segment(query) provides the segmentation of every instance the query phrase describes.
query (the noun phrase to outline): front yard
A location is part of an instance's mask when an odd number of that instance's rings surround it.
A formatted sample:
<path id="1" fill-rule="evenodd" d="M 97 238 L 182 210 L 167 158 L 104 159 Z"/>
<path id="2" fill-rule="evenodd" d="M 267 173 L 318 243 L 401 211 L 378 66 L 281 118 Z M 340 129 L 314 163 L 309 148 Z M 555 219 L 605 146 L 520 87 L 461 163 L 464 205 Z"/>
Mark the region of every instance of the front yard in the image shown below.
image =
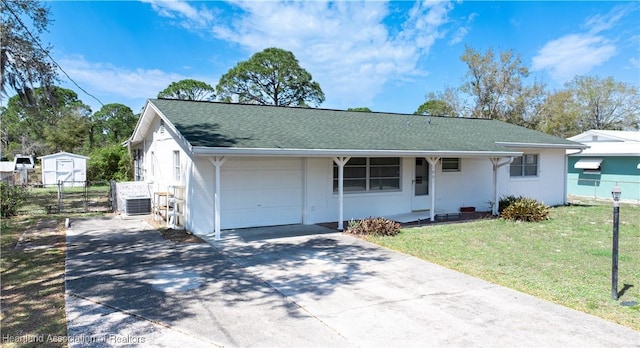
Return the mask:
<path id="1" fill-rule="evenodd" d="M 540 223 L 515 223 L 494 219 L 460 223 L 444 224 L 404 229 L 398 236 L 369 238 L 371 242 L 422 258 L 444 266 L 636 329 L 640 331 L 640 305 L 625 308 L 611 299 L 611 268 L 612 210 L 609 204 L 559 207 L 551 209 L 551 220 Z M 62 215 L 28 216 L 2 220 L 2 257 L 0 261 L 2 281 L 1 325 L 3 334 L 26 337 L 41 334 L 66 335 L 64 300 L 65 233 Z M 619 290 L 624 290 L 620 301 L 640 301 L 640 205 L 623 205 L 621 207 L 619 274 Z M 3 346 L 15 346 L 11 342 L 3 341 Z"/>
<path id="2" fill-rule="evenodd" d="M 1 345 L 5 347 L 42 346 L 68 346 L 64 344 L 52 344 L 47 337 L 62 337 L 66 335 L 65 303 L 64 295 L 65 239 L 64 220 L 62 216 L 50 215 L 45 217 L 41 216 L 23 216 L 1 220 L 1 252 L 0 265 L 2 282 L 1 287 L 1 306 L 0 325 L 2 329 Z"/>
<path id="3" fill-rule="evenodd" d="M 379 245 L 403 252 L 461 272 L 618 323 L 640 331 L 640 305 L 625 307 L 614 301 L 611 296 L 612 248 L 612 205 L 605 202 L 591 205 L 573 205 L 551 209 L 551 219 L 541 223 L 512 222 L 494 219 L 458 224 L 446 224 L 404 229 L 396 237 L 369 237 L 368 240 Z M 622 204 L 620 210 L 619 273 L 618 290 L 625 290 L 619 301 L 640 301 L 640 205 L 630 205 Z"/>

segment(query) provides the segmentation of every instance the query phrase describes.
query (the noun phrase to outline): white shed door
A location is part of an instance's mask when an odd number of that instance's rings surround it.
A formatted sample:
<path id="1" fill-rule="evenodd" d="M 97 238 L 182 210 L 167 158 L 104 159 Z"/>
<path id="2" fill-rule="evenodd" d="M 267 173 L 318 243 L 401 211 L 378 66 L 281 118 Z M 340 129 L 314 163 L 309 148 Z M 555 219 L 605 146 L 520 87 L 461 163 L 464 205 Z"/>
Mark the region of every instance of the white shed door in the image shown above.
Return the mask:
<path id="1" fill-rule="evenodd" d="M 73 174 L 74 168 L 72 159 L 56 159 L 56 182 L 61 181 L 65 182 L 73 180 Z"/>
<path id="2" fill-rule="evenodd" d="M 228 158 L 221 168 L 221 229 L 251 227 L 302 223 L 303 179 L 302 160 L 298 158 L 271 158 L 267 159 L 257 158 Z"/>

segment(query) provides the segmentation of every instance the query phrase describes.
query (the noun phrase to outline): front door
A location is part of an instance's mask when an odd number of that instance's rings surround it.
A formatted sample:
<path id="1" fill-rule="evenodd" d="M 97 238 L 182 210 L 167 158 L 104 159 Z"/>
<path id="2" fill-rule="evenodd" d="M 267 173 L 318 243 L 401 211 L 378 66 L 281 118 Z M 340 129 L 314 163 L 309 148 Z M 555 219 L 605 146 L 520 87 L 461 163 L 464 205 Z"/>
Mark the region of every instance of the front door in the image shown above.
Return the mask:
<path id="1" fill-rule="evenodd" d="M 414 193 L 412 199 L 412 210 L 414 211 L 427 210 L 429 203 L 428 197 L 429 183 L 429 164 L 426 159 L 422 158 L 416 158 L 415 163 L 415 173 L 413 181 L 413 185 Z"/>

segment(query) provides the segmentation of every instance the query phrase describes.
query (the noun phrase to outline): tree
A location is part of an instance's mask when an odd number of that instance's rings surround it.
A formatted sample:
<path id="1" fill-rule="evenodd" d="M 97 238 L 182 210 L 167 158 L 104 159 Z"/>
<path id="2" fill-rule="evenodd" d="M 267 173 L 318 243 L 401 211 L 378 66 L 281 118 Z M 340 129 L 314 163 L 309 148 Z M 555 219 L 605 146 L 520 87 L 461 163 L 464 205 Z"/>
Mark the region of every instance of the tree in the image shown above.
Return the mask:
<path id="1" fill-rule="evenodd" d="M 499 57 L 496 58 L 494 51 L 489 48 L 484 55 L 467 46 L 461 60 L 466 63 L 469 69 L 465 76 L 465 81 L 459 90 L 470 95 L 475 100 L 471 113 L 473 117 L 497 119 L 518 124 L 522 122 L 521 116 L 514 112 L 518 96 L 524 93 L 528 93 L 521 80 L 529 75 L 528 69 L 522 63 L 520 56 L 511 51 L 500 52 Z"/>
<path id="2" fill-rule="evenodd" d="M 640 96 L 636 87 L 620 82 L 616 82 L 612 77 L 602 78 L 591 76 L 578 76 L 564 86 L 572 93 L 577 108 L 582 111 L 579 118 L 581 131 L 592 129 L 624 130 L 629 129 L 636 130 L 640 129 Z"/>
<path id="3" fill-rule="evenodd" d="M 581 129 L 579 120 L 580 114 L 576 103 L 574 103 L 572 93 L 567 90 L 562 90 L 557 92 L 548 94 L 545 99 L 544 103 L 542 104 L 538 114 L 533 123 L 533 128 L 542 132 L 558 136 L 563 138 L 567 138 L 581 133 Z"/>
<path id="4" fill-rule="evenodd" d="M 79 100 L 77 94 L 71 90 L 55 86 L 47 88 L 37 88 L 33 90 L 30 100 L 22 98 L 18 95 L 11 97 L 1 115 L 3 127 L 6 127 L 7 138 L 6 142 L 10 148 L 14 149 L 20 153 L 36 155 L 53 151 L 57 149 L 78 149 L 79 145 L 77 138 L 79 134 L 88 131 L 86 121 L 91 112 L 90 108 Z M 59 134 L 55 133 L 60 128 Z"/>
<path id="5" fill-rule="evenodd" d="M 1 21 L 0 26 L 0 68 L 1 74 L 0 95 L 8 96 L 12 89 L 22 98 L 30 99 L 32 90 L 37 86 L 44 88 L 53 85 L 57 78 L 56 70 L 49 57 L 50 47 L 44 47 L 40 41 L 39 35 L 47 30 L 49 23 L 49 9 L 41 5 L 40 1 L 30 0 L 2 0 L 0 4 Z M 31 20 L 31 28 L 27 27 L 26 19 Z"/>
<path id="6" fill-rule="evenodd" d="M 126 181 L 132 178 L 131 162 L 128 149 L 119 144 L 114 144 L 107 146 L 98 148 L 91 152 L 87 164 L 87 179 L 93 181 L 104 181 L 109 180 Z"/>
<path id="7" fill-rule="evenodd" d="M 432 115 L 446 115 L 452 117 L 471 117 L 467 107 L 461 98 L 459 88 L 447 87 L 441 92 L 431 92 L 426 96 L 427 101 L 420 106 L 418 108 L 414 114 L 418 115 L 428 113 Z"/>
<path id="8" fill-rule="evenodd" d="M 138 116 L 134 115 L 131 109 L 126 105 L 115 103 L 103 105 L 100 110 L 94 113 L 91 118 L 92 118 L 91 130 L 89 136 L 90 147 L 93 148 L 95 144 L 119 144 L 126 140 L 133 132 L 138 120 Z"/>
<path id="9" fill-rule="evenodd" d="M 52 152 L 58 152 L 62 151 L 69 152 L 78 152 L 83 149 L 90 125 L 89 124 L 89 119 L 76 113 L 69 112 L 61 116 L 56 122 L 55 127 L 49 127 L 44 129 L 45 143 L 49 151 Z"/>
<path id="10" fill-rule="evenodd" d="M 358 112 L 373 112 L 367 107 L 357 107 L 353 108 L 348 108 L 347 111 Z"/>
<path id="11" fill-rule="evenodd" d="M 593 129 L 616 130 L 638 130 L 640 126 L 640 98 L 637 88 L 624 83 L 616 82 L 612 77 L 602 78 L 591 76 L 579 76 L 564 84 L 564 89 L 547 95 L 535 120 L 534 128 L 544 132 L 566 138 Z"/>
<path id="12" fill-rule="evenodd" d="M 416 115 L 421 115 L 444 116 L 455 116 L 456 114 L 455 110 L 449 105 L 445 101 L 436 99 L 429 99 L 424 103 L 418 107 L 418 109 L 413 113 Z"/>
<path id="13" fill-rule="evenodd" d="M 215 89 L 207 83 L 191 79 L 187 79 L 176 82 L 173 82 L 165 89 L 158 94 L 157 98 L 173 99 L 197 101 L 212 100 L 215 98 Z"/>
<path id="14" fill-rule="evenodd" d="M 313 81 L 311 74 L 301 67 L 292 52 L 276 48 L 268 48 L 260 52 L 256 53 L 248 60 L 239 63 L 222 76 L 216 88 L 219 98 L 226 101 L 236 100 L 240 103 L 283 106 L 305 106 L 309 103 L 319 105 L 325 100 L 325 96 L 317 82 Z"/>

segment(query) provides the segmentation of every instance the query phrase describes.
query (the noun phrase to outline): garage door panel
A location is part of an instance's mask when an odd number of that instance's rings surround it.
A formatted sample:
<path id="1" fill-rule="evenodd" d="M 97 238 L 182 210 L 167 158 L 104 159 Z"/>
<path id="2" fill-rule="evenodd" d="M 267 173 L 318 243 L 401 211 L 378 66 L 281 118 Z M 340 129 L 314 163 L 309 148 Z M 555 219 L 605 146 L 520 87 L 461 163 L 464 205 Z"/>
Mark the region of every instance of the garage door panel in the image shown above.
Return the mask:
<path id="1" fill-rule="evenodd" d="M 222 166 L 221 177 L 221 228 L 236 228 L 298 223 L 302 222 L 302 159 L 273 159 L 231 158 Z"/>

